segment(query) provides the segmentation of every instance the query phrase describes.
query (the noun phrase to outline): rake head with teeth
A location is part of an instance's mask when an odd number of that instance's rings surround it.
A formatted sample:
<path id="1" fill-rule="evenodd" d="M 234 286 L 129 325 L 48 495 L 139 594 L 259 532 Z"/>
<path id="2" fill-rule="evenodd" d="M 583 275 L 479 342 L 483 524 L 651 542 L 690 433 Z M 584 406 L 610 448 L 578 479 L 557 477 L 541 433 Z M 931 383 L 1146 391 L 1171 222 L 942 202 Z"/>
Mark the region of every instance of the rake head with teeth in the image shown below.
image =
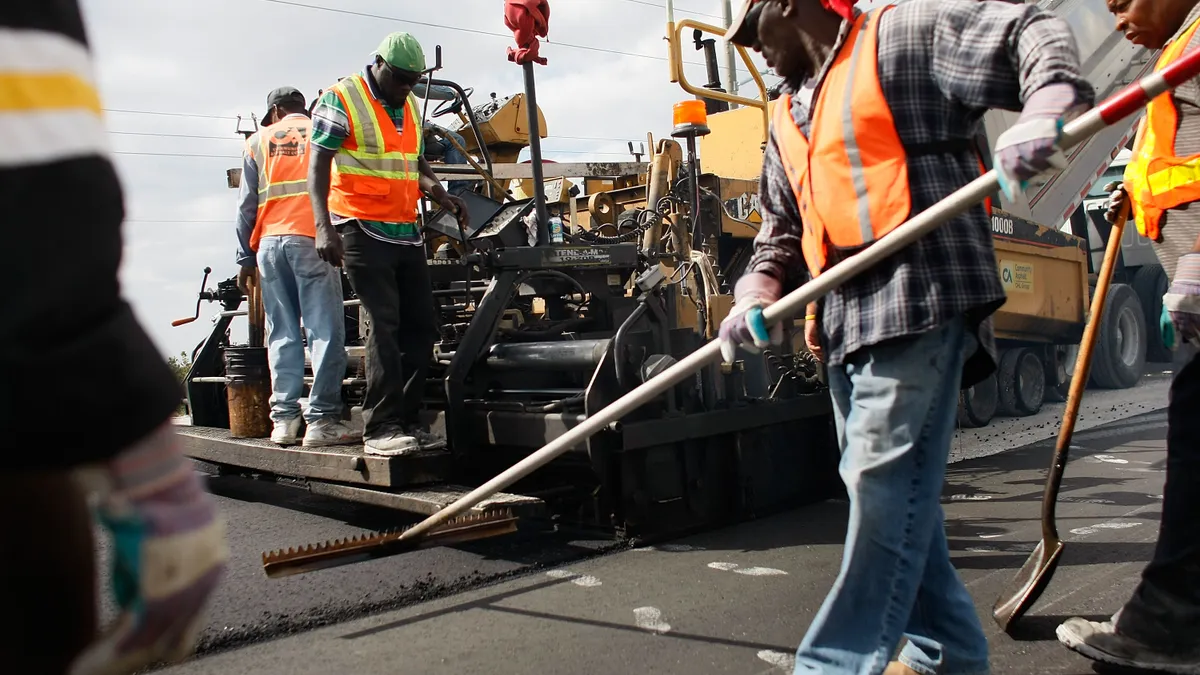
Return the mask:
<path id="1" fill-rule="evenodd" d="M 465 542 L 510 533 L 516 530 L 517 519 L 509 509 L 476 515 L 470 515 L 452 519 L 422 535 L 404 538 L 404 534 L 411 526 L 386 532 L 369 534 L 263 553 L 262 558 L 264 570 L 269 577 L 275 578 L 335 567 L 404 553 L 420 549 Z"/>

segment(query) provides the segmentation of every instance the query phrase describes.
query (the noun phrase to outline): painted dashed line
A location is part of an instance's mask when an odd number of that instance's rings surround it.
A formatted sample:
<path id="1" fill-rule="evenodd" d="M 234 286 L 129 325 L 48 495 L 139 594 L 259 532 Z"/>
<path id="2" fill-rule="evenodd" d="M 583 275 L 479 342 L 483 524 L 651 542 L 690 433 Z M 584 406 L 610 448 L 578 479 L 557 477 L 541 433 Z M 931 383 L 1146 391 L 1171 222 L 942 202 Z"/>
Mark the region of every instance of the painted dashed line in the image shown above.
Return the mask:
<path id="1" fill-rule="evenodd" d="M 1072 529 L 1070 533 L 1083 536 L 1090 535 L 1103 530 L 1117 530 L 1128 529 L 1142 525 L 1138 522 L 1107 522 L 1094 525 Z"/>
<path id="2" fill-rule="evenodd" d="M 551 570 L 546 572 L 546 576 L 555 579 L 560 579 L 569 580 L 572 584 L 583 587 L 594 587 L 602 585 L 601 581 L 595 577 L 590 575 L 581 575 L 577 573 L 566 570 Z"/>
<path id="3" fill-rule="evenodd" d="M 959 494 L 955 494 L 948 497 L 948 501 L 988 501 L 994 498 L 994 495 L 979 495 Z"/>
<path id="4" fill-rule="evenodd" d="M 1089 456 L 1089 461 L 1101 463 L 1124 464 L 1128 464 L 1129 460 L 1113 457 L 1115 456 L 1104 454 Z"/>
<path id="5" fill-rule="evenodd" d="M 964 551 L 976 553 L 992 553 L 996 552 L 1019 553 L 1029 553 L 1033 551 L 1036 545 L 1032 543 L 1016 543 L 1005 545 L 991 545 L 967 547 Z"/>
<path id="6" fill-rule="evenodd" d="M 672 628 L 669 623 L 663 621 L 663 616 L 660 609 L 653 607 L 641 607 L 633 610 L 634 614 L 635 622 L 638 628 L 661 635 L 669 632 Z"/>
<path id="7" fill-rule="evenodd" d="M 793 672 L 795 669 L 795 655 L 774 650 L 762 650 L 757 653 L 759 659 L 771 665 L 781 669 L 787 672 Z"/>
<path id="8" fill-rule="evenodd" d="M 998 538 L 1004 536 L 1003 534 L 981 534 L 978 538 L 985 539 L 991 539 Z"/>
<path id="9" fill-rule="evenodd" d="M 748 567 L 744 568 L 735 563 L 725 562 L 713 562 L 708 564 L 708 568 L 724 571 L 729 571 L 748 576 L 772 576 L 787 575 L 787 572 L 779 569 L 763 567 Z"/>

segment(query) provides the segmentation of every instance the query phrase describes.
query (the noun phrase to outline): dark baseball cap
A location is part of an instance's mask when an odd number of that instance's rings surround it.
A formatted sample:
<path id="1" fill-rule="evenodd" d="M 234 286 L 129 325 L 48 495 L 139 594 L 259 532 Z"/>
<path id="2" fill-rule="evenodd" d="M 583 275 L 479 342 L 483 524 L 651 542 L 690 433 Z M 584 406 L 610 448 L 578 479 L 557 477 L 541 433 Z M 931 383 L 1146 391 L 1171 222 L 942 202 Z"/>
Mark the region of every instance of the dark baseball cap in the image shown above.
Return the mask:
<path id="1" fill-rule="evenodd" d="M 753 47 L 758 38 L 758 23 L 764 0 L 745 0 L 739 11 L 734 17 L 724 36 L 725 41 L 745 47 Z"/>
<path id="2" fill-rule="evenodd" d="M 303 94 L 297 89 L 293 87 L 281 87 L 271 91 L 267 98 L 267 111 L 263 116 L 263 120 L 268 119 L 272 106 L 286 104 L 295 104 L 304 109 L 306 103 Z"/>

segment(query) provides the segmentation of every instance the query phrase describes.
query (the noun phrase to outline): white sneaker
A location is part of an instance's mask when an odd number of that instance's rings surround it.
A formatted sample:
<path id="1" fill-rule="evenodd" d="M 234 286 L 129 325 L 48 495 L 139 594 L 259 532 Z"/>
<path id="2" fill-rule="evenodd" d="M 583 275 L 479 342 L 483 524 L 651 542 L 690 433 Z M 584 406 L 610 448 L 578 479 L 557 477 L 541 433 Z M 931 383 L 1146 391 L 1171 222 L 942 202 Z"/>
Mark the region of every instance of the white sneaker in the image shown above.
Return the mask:
<path id="1" fill-rule="evenodd" d="M 384 456 L 398 456 L 415 452 L 420 449 L 418 439 L 397 429 L 398 430 L 386 430 L 378 435 L 366 438 L 364 442 L 364 452 L 371 455 Z"/>
<path id="2" fill-rule="evenodd" d="M 332 418 L 326 418 L 309 425 L 303 440 L 303 447 L 321 447 L 326 446 L 352 444 L 360 442 L 362 438 L 361 432 L 353 429 L 339 420 Z"/>
<path id="3" fill-rule="evenodd" d="M 285 446 L 291 445 L 295 445 L 297 442 L 302 421 L 302 417 L 298 416 L 289 420 L 275 421 L 273 427 L 270 439 L 273 443 Z"/>

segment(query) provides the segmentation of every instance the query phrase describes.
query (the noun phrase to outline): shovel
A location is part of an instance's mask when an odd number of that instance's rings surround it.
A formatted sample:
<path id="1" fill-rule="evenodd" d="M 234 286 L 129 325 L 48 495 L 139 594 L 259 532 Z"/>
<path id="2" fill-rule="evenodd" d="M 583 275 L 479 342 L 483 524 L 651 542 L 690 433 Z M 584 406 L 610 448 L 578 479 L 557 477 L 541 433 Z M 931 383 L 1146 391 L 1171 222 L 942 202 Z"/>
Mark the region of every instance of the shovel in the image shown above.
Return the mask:
<path id="1" fill-rule="evenodd" d="M 1124 229 L 1130 210 L 1130 203 L 1127 197 L 1110 232 L 1103 261 L 1093 295 L 1090 311 L 1076 360 L 1073 378 L 1070 385 L 1064 414 L 1043 496 L 1041 522 L 1042 539 L 1012 581 L 1008 589 L 998 597 L 992 611 L 994 620 L 1007 632 L 1011 624 L 1023 615 L 1027 609 L 1035 603 L 1050 581 L 1061 557 L 1065 544 L 1060 538 L 1056 526 L 1056 502 L 1068 457 L 1070 445 L 1080 405 L 1088 379 L 1094 346 L 1100 330 L 1110 284 L 1121 245 Z"/>
<path id="2" fill-rule="evenodd" d="M 462 514 L 496 493 L 506 488 L 655 398 L 721 356 L 720 340 L 713 340 L 588 418 L 559 437 L 477 488 L 402 533 L 397 540 L 406 542 L 425 535 L 432 529 Z M 995 170 L 990 170 L 881 238 L 858 254 L 839 263 L 770 306 L 762 313 L 767 327 L 795 316 L 811 302 L 820 298 L 984 200 L 1000 188 Z M 1187 54 L 1165 69 L 1147 76 L 1066 125 L 1059 145 L 1065 149 L 1072 147 L 1106 127 L 1136 112 L 1150 100 L 1200 73 L 1200 49 Z"/>

